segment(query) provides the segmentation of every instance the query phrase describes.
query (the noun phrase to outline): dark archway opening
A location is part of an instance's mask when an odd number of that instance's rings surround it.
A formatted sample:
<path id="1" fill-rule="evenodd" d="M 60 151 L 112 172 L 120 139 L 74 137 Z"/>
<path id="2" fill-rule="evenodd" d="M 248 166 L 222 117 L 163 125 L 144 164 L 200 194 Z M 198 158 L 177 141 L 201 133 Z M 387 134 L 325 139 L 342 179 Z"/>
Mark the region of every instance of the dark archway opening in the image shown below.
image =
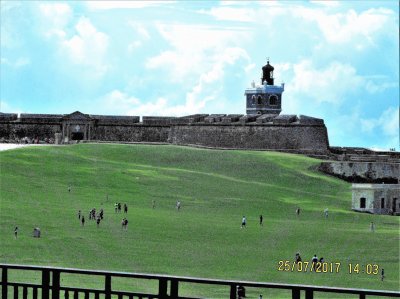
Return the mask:
<path id="1" fill-rule="evenodd" d="M 72 132 L 71 135 L 71 140 L 83 140 L 84 138 L 84 133 L 82 132 Z"/>
<path id="2" fill-rule="evenodd" d="M 392 204 L 392 208 L 393 212 L 397 212 L 397 203 L 398 199 L 397 198 L 393 198 Z"/>
<path id="3" fill-rule="evenodd" d="M 360 208 L 365 208 L 366 204 L 366 198 L 362 197 L 361 199 L 360 197 Z"/>

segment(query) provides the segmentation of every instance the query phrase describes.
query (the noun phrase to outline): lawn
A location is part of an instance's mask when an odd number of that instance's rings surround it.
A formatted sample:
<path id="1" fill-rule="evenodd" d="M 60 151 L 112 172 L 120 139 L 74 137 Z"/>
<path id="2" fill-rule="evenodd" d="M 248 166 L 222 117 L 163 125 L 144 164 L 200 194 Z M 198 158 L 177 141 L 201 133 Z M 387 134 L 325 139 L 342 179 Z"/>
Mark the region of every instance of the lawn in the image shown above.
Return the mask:
<path id="1" fill-rule="evenodd" d="M 351 211 L 351 184 L 320 173 L 315 168 L 321 161 L 299 155 L 261 151 L 211 150 L 165 145 L 79 144 L 70 146 L 31 147 L 0 152 L 1 179 L 0 240 L 0 262 L 78 268 L 166 274 L 198 277 L 374 289 L 399 290 L 399 217 L 364 214 Z M 279 261 L 293 261 L 296 252 L 300 252 L 304 262 L 310 260 L 315 253 L 328 263 L 341 263 L 339 273 L 321 273 L 278 271 Z M 379 275 L 349 274 L 348 263 L 373 264 L 385 269 L 386 279 L 382 282 Z M 222 289 L 205 290 L 189 284 L 184 289 L 185 294 L 226 298 Z M 99 227 L 87 217 L 91 208 L 104 209 L 104 218 Z M 113 205 L 117 202 L 128 205 L 128 214 L 115 213 Z M 66 277 L 65 282 L 96 286 L 96 281 L 77 281 Z M 42 232 L 40 240 L 32 237 L 33 227 L 40 227 Z M 87 223 L 82 227 L 78 218 L 78 210 L 82 211 Z M 121 219 L 127 217 L 129 222 L 127 231 L 121 229 Z M 248 227 L 240 229 L 241 219 L 245 214 Z M 372 220 L 376 223 L 376 232 L 370 232 L 369 225 Z M 138 286 L 145 290 L 153 288 L 150 283 Z M 19 228 L 18 239 L 13 238 L 16 224 Z M 329 218 L 324 218 L 323 210 L 329 208 Z M 264 217 L 264 226 L 259 225 L 259 214 Z M 121 287 L 133 286 L 121 279 Z M 181 203 L 180 212 L 175 207 L 178 199 Z M 295 211 L 298 206 L 302 210 L 297 217 Z M 27 274 L 20 273 L 21 279 Z"/>

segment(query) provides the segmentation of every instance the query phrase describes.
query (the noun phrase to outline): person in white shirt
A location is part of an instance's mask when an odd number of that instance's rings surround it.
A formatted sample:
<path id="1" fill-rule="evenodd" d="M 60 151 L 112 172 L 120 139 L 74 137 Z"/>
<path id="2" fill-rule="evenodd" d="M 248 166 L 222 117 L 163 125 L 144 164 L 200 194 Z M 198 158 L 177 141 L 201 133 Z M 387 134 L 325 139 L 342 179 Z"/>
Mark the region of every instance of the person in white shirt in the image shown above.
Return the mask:
<path id="1" fill-rule="evenodd" d="M 246 227 L 246 218 L 247 217 L 243 216 L 241 226 L 241 228 Z"/>

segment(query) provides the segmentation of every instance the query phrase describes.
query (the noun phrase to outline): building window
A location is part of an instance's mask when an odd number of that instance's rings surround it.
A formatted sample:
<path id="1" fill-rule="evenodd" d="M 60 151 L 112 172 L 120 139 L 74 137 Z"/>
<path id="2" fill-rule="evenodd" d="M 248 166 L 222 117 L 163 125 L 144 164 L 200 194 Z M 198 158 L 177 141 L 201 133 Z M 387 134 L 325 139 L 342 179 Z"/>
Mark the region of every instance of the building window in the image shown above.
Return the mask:
<path id="1" fill-rule="evenodd" d="M 366 198 L 362 197 L 361 199 L 360 197 L 360 208 L 365 209 L 366 205 Z"/>
<path id="2" fill-rule="evenodd" d="M 254 94 L 251 98 L 251 103 L 253 106 L 256 102 L 256 98 Z"/>
<path id="3" fill-rule="evenodd" d="M 271 95 L 269 98 L 269 104 L 272 106 L 274 106 L 278 104 L 278 99 L 276 95 Z"/>
<path id="4" fill-rule="evenodd" d="M 261 105 L 262 103 L 262 98 L 263 97 L 259 96 L 257 98 L 257 105 Z"/>
<path id="5" fill-rule="evenodd" d="M 381 209 L 384 209 L 385 207 L 385 202 L 384 198 L 381 198 Z"/>

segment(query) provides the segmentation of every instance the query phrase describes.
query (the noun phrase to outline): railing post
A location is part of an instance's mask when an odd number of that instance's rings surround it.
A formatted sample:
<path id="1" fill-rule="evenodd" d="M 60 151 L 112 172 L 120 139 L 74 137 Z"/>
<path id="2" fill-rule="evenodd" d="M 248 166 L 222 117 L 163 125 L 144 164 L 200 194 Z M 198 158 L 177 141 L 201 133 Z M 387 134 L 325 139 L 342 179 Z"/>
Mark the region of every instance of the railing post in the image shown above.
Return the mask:
<path id="1" fill-rule="evenodd" d="M 292 288 L 292 299 L 300 299 L 300 289 L 298 288 Z"/>
<path id="2" fill-rule="evenodd" d="M 366 297 L 364 293 L 360 293 L 359 296 L 360 299 L 365 299 Z"/>
<path id="3" fill-rule="evenodd" d="M 162 299 L 166 299 L 168 298 L 167 291 L 167 280 L 164 278 L 159 278 L 159 298 Z"/>
<path id="4" fill-rule="evenodd" d="M 170 298 L 178 298 L 178 280 L 176 279 L 171 279 L 170 294 Z"/>
<path id="5" fill-rule="evenodd" d="M 237 286 L 235 284 L 231 284 L 230 289 L 230 297 L 228 298 L 232 299 L 236 299 L 237 291 Z"/>
<path id="6" fill-rule="evenodd" d="M 60 273 L 58 270 L 54 270 L 53 268 L 52 273 L 52 299 L 59 299 L 60 297 Z"/>
<path id="7" fill-rule="evenodd" d="M 2 266 L 2 297 L 3 299 L 7 299 L 8 291 L 8 279 L 7 275 L 8 269 L 6 266 Z"/>
<path id="8" fill-rule="evenodd" d="M 49 288 L 50 274 L 48 269 L 43 269 L 42 272 L 42 299 L 49 299 Z"/>
<path id="9" fill-rule="evenodd" d="M 111 275 L 106 275 L 105 278 L 105 299 L 111 299 Z"/>
<path id="10" fill-rule="evenodd" d="M 313 290 L 311 289 L 306 289 L 305 294 L 305 298 L 308 299 L 313 299 Z"/>

